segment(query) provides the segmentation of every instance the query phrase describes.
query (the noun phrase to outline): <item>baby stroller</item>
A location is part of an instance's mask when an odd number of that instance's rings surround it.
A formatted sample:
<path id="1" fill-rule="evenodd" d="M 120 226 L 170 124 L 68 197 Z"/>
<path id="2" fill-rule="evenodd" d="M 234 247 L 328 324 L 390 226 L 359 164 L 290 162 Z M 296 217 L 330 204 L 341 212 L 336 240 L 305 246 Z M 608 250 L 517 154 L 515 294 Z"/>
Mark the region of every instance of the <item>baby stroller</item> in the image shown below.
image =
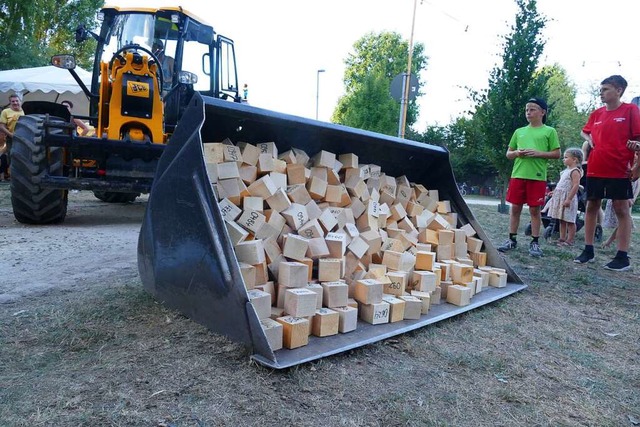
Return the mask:
<path id="1" fill-rule="evenodd" d="M 560 225 L 560 221 L 550 217 L 549 217 L 545 211 L 541 216 L 543 231 L 542 235 L 546 240 L 559 237 Z M 586 193 L 581 185 L 577 193 L 578 198 L 578 211 L 575 222 L 576 226 L 576 234 L 584 225 L 584 215 L 586 208 Z M 547 191 L 545 197 L 545 205 L 551 196 L 550 194 L 554 189 L 557 183 L 551 182 L 547 184 Z M 595 232 L 595 237 L 596 241 L 601 242 L 603 231 L 601 225 L 597 224 Z M 525 229 L 525 236 L 531 236 L 531 223 L 529 223 Z"/>

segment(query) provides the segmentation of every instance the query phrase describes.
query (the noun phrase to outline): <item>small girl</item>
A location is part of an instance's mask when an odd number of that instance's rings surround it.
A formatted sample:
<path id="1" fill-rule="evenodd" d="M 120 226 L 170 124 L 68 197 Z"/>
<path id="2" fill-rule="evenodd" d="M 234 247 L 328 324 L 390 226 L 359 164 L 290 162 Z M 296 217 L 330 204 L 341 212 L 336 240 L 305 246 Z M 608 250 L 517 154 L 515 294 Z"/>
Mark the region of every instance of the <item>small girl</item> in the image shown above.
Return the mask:
<path id="1" fill-rule="evenodd" d="M 613 228 L 612 233 L 602 246 L 604 248 L 608 248 L 614 243 L 617 238 L 618 225 L 618 221 L 613 208 L 613 204 L 611 200 L 607 198 L 604 213 L 604 217 L 603 226 L 606 228 Z M 632 189 L 633 195 L 631 199 L 629 199 L 629 205 L 630 209 L 634 204 L 640 193 L 640 180 L 636 180 L 632 182 Z M 636 163 L 640 161 L 638 158 L 639 154 L 637 152 L 635 156 Z M 634 222 L 631 221 L 632 228 L 635 228 Z"/>
<path id="2" fill-rule="evenodd" d="M 582 150 L 574 147 L 566 149 L 563 159 L 563 163 L 567 168 L 561 172 L 559 181 L 554 190 L 551 198 L 547 203 L 543 210 L 550 217 L 560 221 L 560 237 L 557 243 L 560 246 L 573 246 L 576 232 L 576 220 L 578 209 L 578 202 L 577 195 L 579 188 L 582 171 L 581 167 L 583 155 Z"/>

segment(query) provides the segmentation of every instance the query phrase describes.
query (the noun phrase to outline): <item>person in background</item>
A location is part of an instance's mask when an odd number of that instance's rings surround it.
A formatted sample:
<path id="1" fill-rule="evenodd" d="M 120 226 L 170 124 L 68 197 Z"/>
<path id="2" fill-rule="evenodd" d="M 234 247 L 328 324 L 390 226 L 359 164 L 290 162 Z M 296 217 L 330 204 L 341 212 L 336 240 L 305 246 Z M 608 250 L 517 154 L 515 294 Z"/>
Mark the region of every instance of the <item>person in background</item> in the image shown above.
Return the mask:
<path id="1" fill-rule="evenodd" d="M 548 160 L 560 158 L 560 145 L 556 130 L 552 127 L 545 125 L 548 108 L 546 101 L 540 98 L 532 98 L 527 101 L 525 108 L 525 116 L 530 125 L 517 129 L 513 134 L 505 156 L 510 160 L 515 160 L 507 192 L 506 200 L 511 204 L 509 227 L 509 239 L 496 250 L 503 252 L 516 248 L 517 244 L 516 238 L 522 210 L 525 203 L 528 205 L 531 218 L 531 230 L 532 240 L 529 247 L 529 255 L 538 257 L 543 255 L 539 242 L 539 237 L 541 225 L 541 209 L 544 202 L 546 187 Z"/>
<path id="2" fill-rule="evenodd" d="M 585 247 L 579 256 L 573 261 L 580 264 L 593 262 L 595 257 L 593 244 L 597 217 L 603 198 L 611 199 L 612 206 L 618 223 L 617 238 L 617 252 L 614 258 L 603 268 L 615 271 L 625 271 L 631 268 L 628 255 L 631 233 L 632 220 L 628 200 L 632 198 L 632 187 L 630 178 L 637 174 L 637 164 L 632 168 L 634 160 L 634 152 L 640 145 L 640 111 L 636 105 L 621 102 L 621 98 L 627 86 L 627 82 L 621 75 L 613 75 L 601 81 L 600 96 L 604 106 L 592 112 L 582 131 L 582 137 L 594 148 L 589 157 L 589 164 L 586 182 L 587 202 L 585 217 Z"/>
<path id="3" fill-rule="evenodd" d="M 20 97 L 16 94 L 11 94 L 9 97 L 10 105 L 0 113 L 0 132 L 4 133 L 6 138 L 5 147 L 7 158 L 7 172 L 5 172 L 5 178 L 10 171 L 11 159 L 11 147 L 13 136 L 18 118 L 24 115 L 24 113 Z"/>
<path id="4" fill-rule="evenodd" d="M 74 117 L 72 111 L 74 105 L 70 100 L 65 100 L 60 103 L 68 109 L 71 115 L 71 123 L 75 124 L 78 129 L 79 129 L 78 133 L 80 136 L 84 136 L 89 135 L 90 129 L 83 121 L 79 119 Z"/>
<path id="5" fill-rule="evenodd" d="M 603 243 L 602 248 L 605 249 L 611 246 L 617 240 L 618 224 L 613 208 L 613 204 L 611 200 L 607 200 L 604 212 L 604 216 L 603 227 L 614 229 L 607 240 Z M 629 205 L 630 209 L 634 205 L 637 198 L 640 193 L 640 180 L 634 180 L 632 184 L 633 197 L 629 201 Z M 631 227 L 635 229 L 635 226 L 632 219 Z M 639 157 L 637 153 L 635 157 Z"/>
<path id="6" fill-rule="evenodd" d="M 569 148 L 564 152 L 563 162 L 566 167 L 561 173 L 560 178 L 555 188 L 551 197 L 543 209 L 543 212 L 547 212 L 549 217 L 553 218 L 560 221 L 560 225 L 559 229 L 560 239 L 556 242 L 558 246 L 573 246 L 576 232 L 576 219 L 578 211 L 578 201 L 577 194 L 579 189 L 582 172 L 581 166 L 582 160 L 582 150 L 579 148 Z"/>
<path id="7" fill-rule="evenodd" d="M 162 71 L 163 77 L 164 91 L 168 91 L 171 87 L 173 77 L 174 67 L 174 58 L 167 56 L 164 47 L 164 43 L 159 39 L 154 39 L 152 46 L 152 51 L 154 55 L 159 59 Z"/>
<path id="8" fill-rule="evenodd" d="M 0 131 L 0 180 L 9 181 L 8 168 L 8 157 L 6 139 L 6 134 Z"/>
<path id="9" fill-rule="evenodd" d="M 582 176 L 580 180 L 580 185 L 584 188 L 582 202 L 586 205 L 586 179 L 588 168 L 588 158 L 593 148 L 588 140 L 583 142 L 582 149 L 583 156 L 582 167 Z M 595 240 L 599 241 L 602 237 L 603 233 L 602 225 L 604 216 L 604 211 L 601 206 L 597 215 L 597 219 L 595 233 Z"/>

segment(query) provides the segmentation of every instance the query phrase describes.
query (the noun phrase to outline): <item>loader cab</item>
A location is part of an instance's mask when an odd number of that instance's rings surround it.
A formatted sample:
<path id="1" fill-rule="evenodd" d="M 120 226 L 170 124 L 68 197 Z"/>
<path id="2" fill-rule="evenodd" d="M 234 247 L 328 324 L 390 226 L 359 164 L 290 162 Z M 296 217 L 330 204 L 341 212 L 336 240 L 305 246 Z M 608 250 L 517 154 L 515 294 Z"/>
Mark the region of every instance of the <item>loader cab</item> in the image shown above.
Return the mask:
<path id="1" fill-rule="evenodd" d="M 160 91 L 164 105 L 164 121 L 167 132 L 171 134 L 195 90 L 206 96 L 240 102 L 234 47 L 232 40 L 216 34 L 213 28 L 192 14 L 179 7 L 153 9 L 149 8 L 131 8 L 105 7 L 98 13 L 98 19 L 101 23 L 96 52 L 91 92 L 95 94 L 100 93 L 101 64 L 112 62 L 116 53 L 127 45 L 138 45 L 143 56 L 145 50 L 153 53 L 159 62 L 162 78 Z M 90 114 L 95 117 L 99 112 L 99 99 L 94 99 L 91 106 Z"/>

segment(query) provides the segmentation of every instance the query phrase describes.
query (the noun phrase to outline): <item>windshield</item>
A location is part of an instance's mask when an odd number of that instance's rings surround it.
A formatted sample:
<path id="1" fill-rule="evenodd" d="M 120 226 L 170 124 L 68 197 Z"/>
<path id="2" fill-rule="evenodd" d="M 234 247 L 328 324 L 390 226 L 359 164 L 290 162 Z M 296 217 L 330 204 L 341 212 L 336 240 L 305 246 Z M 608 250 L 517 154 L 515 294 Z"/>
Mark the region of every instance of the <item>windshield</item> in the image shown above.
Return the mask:
<path id="1" fill-rule="evenodd" d="M 137 44 L 151 51 L 158 56 L 161 62 L 164 56 L 175 57 L 176 41 L 178 34 L 177 27 L 167 20 L 162 18 L 156 18 L 154 14 L 136 13 L 122 14 L 115 16 L 112 28 L 105 41 L 101 59 L 104 62 L 109 62 L 116 51 L 129 44 Z"/>

